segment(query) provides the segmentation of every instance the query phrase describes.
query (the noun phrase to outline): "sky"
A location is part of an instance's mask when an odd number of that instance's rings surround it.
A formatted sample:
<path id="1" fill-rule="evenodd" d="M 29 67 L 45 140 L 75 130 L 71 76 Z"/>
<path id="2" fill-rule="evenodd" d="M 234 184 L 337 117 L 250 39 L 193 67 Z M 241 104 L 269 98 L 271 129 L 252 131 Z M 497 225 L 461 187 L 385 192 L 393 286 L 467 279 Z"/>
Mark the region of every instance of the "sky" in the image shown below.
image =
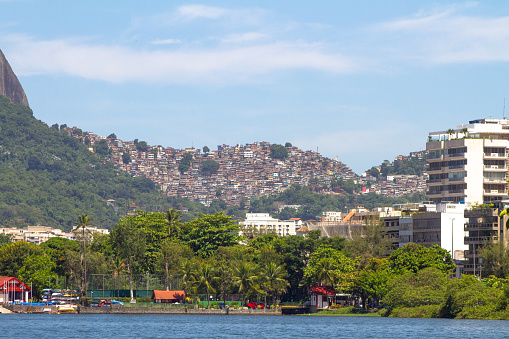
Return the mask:
<path id="1" fill-rule="evenodd" d="M 24 88 L 35 117 L 48 124 L 65 124 L 105 136 L 115 133 L 120 140 L 145 140 L 148 144 L 179 148 L 208 146 L 212 151 L 222 144 L 233 145 L 265 141 L 282 144 L 289 142 L 302 149 L 317 151 L 326 157 L 337 158 L 359 173 L 394 157 L 423 149 L 429 132 L 449 129 L 473 119 L 504 116 L 504 100 L 509 98 L 509 1 L 466 2 L 405 0 L 311 1 L 142 1 L 70 1 L 0 0 L 0 46 Z"/>

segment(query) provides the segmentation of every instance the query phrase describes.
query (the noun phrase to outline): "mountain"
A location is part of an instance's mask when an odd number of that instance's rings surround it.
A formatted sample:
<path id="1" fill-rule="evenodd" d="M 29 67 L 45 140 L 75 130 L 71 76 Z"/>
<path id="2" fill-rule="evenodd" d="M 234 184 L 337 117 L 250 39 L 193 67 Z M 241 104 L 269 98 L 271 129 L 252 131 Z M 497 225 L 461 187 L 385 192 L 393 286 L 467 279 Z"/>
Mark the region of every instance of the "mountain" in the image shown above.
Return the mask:
<path id="1" fill-rule="evenodd" d="M 28 107 L 29 106 L 27 97 L 18 79 L 4 55 L 0 49 L 0 95 L 4 96 L 8 98 L 14 103 L 23 105 Z"/>

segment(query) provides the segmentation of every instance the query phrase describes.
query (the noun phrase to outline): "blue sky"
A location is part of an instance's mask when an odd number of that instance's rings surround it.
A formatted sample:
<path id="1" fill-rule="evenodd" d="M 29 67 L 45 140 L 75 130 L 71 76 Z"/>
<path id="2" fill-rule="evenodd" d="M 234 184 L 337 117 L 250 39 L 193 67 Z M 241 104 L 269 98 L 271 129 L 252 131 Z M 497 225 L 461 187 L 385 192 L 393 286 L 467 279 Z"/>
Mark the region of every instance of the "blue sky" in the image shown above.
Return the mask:
<path id="1" fill-rule="evenodd" d="M 150 144 L 180 148 L 243 144 L 261 140 L 283 144 L 288 141 L 305 150 L 317 150 L 323 155 L 341 160 L 358 173 L 395 156 L 424 148 L 428 132 L 451 128 L 475 118 L 502 117 L 505 97 L 509 100 L 509 1 L 462 2 L 438 1 L 216 1 L 187 2 L 167 1 L 56 1 L 0 0 L 0 46 L 22 83 L 36 117 L 49 124 L 64 123 L 106 136 L 113 132 L 122 140 L 144 139 Z"/>

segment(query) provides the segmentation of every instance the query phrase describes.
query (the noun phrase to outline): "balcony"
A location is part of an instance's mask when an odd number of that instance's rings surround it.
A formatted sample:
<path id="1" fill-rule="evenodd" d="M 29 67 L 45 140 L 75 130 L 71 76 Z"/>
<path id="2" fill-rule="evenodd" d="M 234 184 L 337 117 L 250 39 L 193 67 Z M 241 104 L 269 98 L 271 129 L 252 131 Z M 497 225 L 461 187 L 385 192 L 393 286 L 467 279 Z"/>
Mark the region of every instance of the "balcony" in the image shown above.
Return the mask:
<path id="1" fill-rule="evenodd" d="M 480 230 L 484 231 L 488 230 L 489 231 L 498 231 L 499 228 L 498 223 L 485 223 L 469 224 L 465 224 L 464 227 L 464 231 L 480 231 Z"/>
<path id="2" fill-rule="evenodd" d="M 507 190 L 505 189 L 484 189 L 484 194 L 489 195 L 496 195 L 507 194 Z"/>
<path id="3" fill-rule="evenodd" d="M 506 165 L 484 165 L 484 170 L 491 171 L 506 171 L 507 169 Z"/>
<path id="4" fill-rule="evenodd" d="M 467 244 L 477 244 L 492 243 L 498 241 L 498 236 L 475 236 L 471 237 L 464 237 L 464 243 Z"/>
<path id="5" fill-rule="evenodd" d="M 503 183 L 507 182 L 507 177 L 501 178 L 487 178 L 485 176 L 483 182 L 486 183 Z"/>
<path id="6" fill-rule="evenodd" d="M 430 179 L 426 180 L 426 182 L 427 184 L 432 183 L 443 183 L 444 179 Z"/>
<path id="7" fill-rule="evenodd" d="M 507 157 L 505 153 L 484 153 L 484 158 L 487 159 L 500 159 L 505 158 Z"/>

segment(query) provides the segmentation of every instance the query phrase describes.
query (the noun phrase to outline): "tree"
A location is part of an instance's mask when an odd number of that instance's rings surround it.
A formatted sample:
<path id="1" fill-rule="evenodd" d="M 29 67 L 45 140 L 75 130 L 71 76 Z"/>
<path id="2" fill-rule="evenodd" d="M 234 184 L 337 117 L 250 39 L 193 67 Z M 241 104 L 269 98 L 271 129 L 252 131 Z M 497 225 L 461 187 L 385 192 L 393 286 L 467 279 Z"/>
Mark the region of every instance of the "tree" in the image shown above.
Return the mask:
<path id="1" fill-rule="evenodd" d="M 380 174 L 379 170 L 377 169 L 379 168 L 373 167 L 368 171 L 369 174 L 377 179 L 379 178 Z"/>
<path id="2" fill-rule="evenodd" d="M 210 256 L 219 246 L 231 246 L 236 245 L 241 238 L 238 236 L 239 226 L 233 222 L 231 217 L 227 216 L 222 212 L 219 212 L 212 215 L 207 215 L 199 214 L 200 217 L 189 222 L 184 226 L 183 231 L 182 239 L 186 241 L 192 250 L 198 255 L 204 258 Z"/>
<path id="3" fill-rule="evenodd" d="M 380 222 L 372 220 L 373 221 L 368 221 L 365 227 L 364 234 L 359 231 L 352 233 L 352 240 L 346 242 L 345 247 L 345 252 L 349 254 L 351 257 L 355 258 L 362 257 L 362 266 L 371 258 L 381 258 L 386 256 L 389 254 L 392 243 L 391 239 L 387 237 Z"/>
<path id="4" fill-rule="evenodd" d="M 187 152 L 183 154 L 182 158 L 179 163 L 178 169 L 183 175 L 186 171 L 187 172 L 191 165 L 193 158 L 192 154 Z"/>
<path id="5" fill-rule="evenodd" d="M 210 151 L 209 147 L 205 146 L 203 148 L 203 153 L 208 154 Z"/>
<path id="6" fill-rule="evenodd" d="M 123 164 L 129 164 L 131 161 L 131 157 L 129 153 L 130 152 L 124 151 L 122 155 L 122 160 Z"/>
<path id="7" fill-rule="evenodd" d="M 276 305 L 276 298 L 282 293 L 284 293 L 289 285 L 288 281 L 285 278 L 287 274 L 283 266 L 278 264 L 274 262 L 270 262 L 261 267 L 260 273 L 260 277 L 259 277 L 262 282 L 262 287 L 266 292 L 272 296 L 272 305 Z"/>
<path id="8" fill-rule="evenodd" d="M 112 133 L 106 138 L 111 139 L 117 139 L 117 137 L 115 133 Z"/>
<path id="9" fill-rule="evenodd" d="M 213 174 L 217 173 L 218 170 L 220 165 L 219 164 L 217 161 L 209 159 L 206 160 L 201 163 L 201 172 L 204 173 L 209 174 Z"/>
<path id="10" fill-rule="evenodd" d="M 288 157 L 288 149 L 285 147 L 281 145 L 277 144 L 274 144 L 270 146 L 270 153 L 272 158 L 275 159 L 283 159 Z"/>
<path id="11" fill-rule="evenodd" d="M 64 238 L 57 237 L 53 237 L 48 240 L 40 245 L 39 247 L 45 251 L 49 256 L 51 260 L 55 265 L 54 270 L 57 275 L 69 277 L 69 273 L 66 269 L 67 251 L 80 252 L 80 246 L 78 242 Z"/>
<path id="12" fill-rule="evenodd" d="M 23 261 L 23 265 L 17 273 L 18 278 L 28 284 L 32 283 L 32 290 L 33 296 L 39 299 L 42 297 L 42 290 L 45 286 L 52 288 L 47 285 L 51 280 L 56 281 L 56 274 L 52 271 L 55 267 L 55 263 L 52 262 L 49 256 L 45 255 L 30 255 Z"/>
<path id="13" fill-rule="evenodd" d="M 10 244 L 12 241 L 12 236 L 8 234 L 2 234 L 4 233 L 0 234 L 0 247 Z"/>
<path id="14" fill-rule="evenodd" d="M 181 279 L 185 295 L 187 296 L 189 291 L 189 286 L 193 279 L 195 270 L 194 268 L 195 264 L 192 260 L 187 260 L 183 262 L 182 262 L 179 267 L 178 269 L 178 273 Z"/>
<path id="15" fill-rule="evenodd" d="M 449 135 L 449 140 L 453 139 L 452 138 L 452 134 L 453 136 L 454 134 L 455 133 L 453 129 L 449 129 L 445 132 Z"/>
<path id="16" fill-rule="evenodd" d="M 112 231 L 111 234 L 111 239 L 117 256 L 125 262 L 127 270 L 129 274 L 129 284 L 131 301 L 134 301 L 133 286 L 133 274 L 137 273 L 141 271 L 141 263 L 144 257 L 146 245 L 145 234 L 142 230 L 138 229 L 135 222 L 132 217 L 128 217 L 125 219 L 121 219 Z"/>
<path id="17" fill-rule="evenodd" d="M 169 209 L 166 213 L 165 218 L 166 224 L 167 222 L 168 232 L 168 236 L 173 237 L 178 237 L 182 230 L 182 226 L 181 219 L 182 214 L 180 211 L 173 209 Z"/>
<path id="18" fill-rule="evenodd" d="M 333 286 L 339 290 L 347 291 L 351 277 L 351 276 L 357 267 L 358 263 L 357 261 L 349 258 L 344 254 L 342 252 L 326 246 L 321 246 L 311 254 L 308 265 L 304 270 L 304 278 L 307 284 L 310 285 L 318 284 L 324 286 Z"/>
<path id="19" fill-rule="evenodd" d="M 149 147 L 146 141 L 140 141 L 136 143 L 136 147 L 139 152 L 147 152 L 149 148 Z"/>
<path id="20" fill-rule="evenodd" d="M 196 267 L 196 271 L 194 275 L 194 283 L 197 288 L 204 288 L 206 292 L 207 296 L 207 308 L 210 309 L 210 292 L 216 293 L 213 284 L 216 279 L 214 268 L 212 265 L 206 262 L 200 262 Z"/>
<path id="21" fill-rule="evenodd" d="M 430 267 L 438 269 L 444 274 L 449 274 L 451 270 L 456 267 L 452 260 L 450 253 L 436 244 L 429 248 L 414 243 L 410 243 L 396 250 L 388 258 L 391 267 L 396 272 L 404 272 L 406 271 L 415 273 L 422 269 Z"/>
<path id="22" fill-rule="evenodd" d="M 38 246 L 22 241 L 18 241 L 20 242 L 16 242 L 0 247 L 0 276 L 17 276 L 18 271 L 20 270 L 23 265 L 25 259 L 32 255 L 41 255 L 43 251 Z"/>
<path id="23" fill-rule="evenodd" d="M 100 140 L 94 144 L 94 149 L 95 153 L 102 156 L 107 156 L 109 153 L 109 149 L 110 151 L 107 141 L 104 139 L 102 139 Z"/>
<path id="24" fill-rule="evenodd" d="M 445 300 L 445 291 L 448 283 L 446 276 L 439 270 L 433 267 L 429 267 L 415 272 L 408 272 L 402 275 L 397 276 L 391 280 L 388 285 L 388 292 L 384 299 L 384 305 L 394 308 L 399 307 L 413 307 L 427 305 L 441 305 Z"/>
<path id="25" fill-rule="evenodd" d="M 83 306 L 84 304 L 84 298 L 86 298 L 87 267 L 86 264 L 86 243 L 88 235 L 86 229 L 88 225 L 92 220 L 87 214 L 83 214 L 78 216 L 78 220 L 75 224 L 75 228 L 73 230 L 81 239 L 82 245 L 80 249 L 81 267 L 82 270 L 80 284 L 80 294 Z M 81 235 L 78 234 L 81 233 Z"/>
<path id="26" fill-rule="evenodd" d="M 292 146 L 293 145 L 289 142 L 286 142 L 285 145 L 286 148 L 291 148 Z"/>
<path id="27" fill-rule="evenodd" d="M 255 288 L 258 277 L 255 273 L 256 268 L 253 263 L 244 261 L 238 261 L 233 267 L 233 285 L 236 287 L 239 294 L 242 294 L 242 300 L 241 304 L 244 305 L 244 295 L 249 294 Z"/>
<path id="28" fill-rule="evenodd" d="M 161 263 L 164 268 L 165 278 L 165 286 L 166 290 L 170 290 L 169 283 L 170 272 L 176 273 L 178 269 L 178 263 L 185 259 L 190 259 L 193 254 L 190 248 L 183 244 L 177 242 L 171 239 L 167 238 L 162 241 L 161 246 L 160 259 Z"/>
<path id="29" fill-rule="evenodd" d="M 365 268 L 360 270 L 353 276 L 352 289 L 352 293 L 361 296 L 363 307 L 367 309 L 367 298 L 373 298 L 378 306 L 380 300 L 388 293 L 388 283 L 394 276 L 393 272 L 388 263 L 387 259 L 381 259 L 371 258 L 366 265 Z"/>

